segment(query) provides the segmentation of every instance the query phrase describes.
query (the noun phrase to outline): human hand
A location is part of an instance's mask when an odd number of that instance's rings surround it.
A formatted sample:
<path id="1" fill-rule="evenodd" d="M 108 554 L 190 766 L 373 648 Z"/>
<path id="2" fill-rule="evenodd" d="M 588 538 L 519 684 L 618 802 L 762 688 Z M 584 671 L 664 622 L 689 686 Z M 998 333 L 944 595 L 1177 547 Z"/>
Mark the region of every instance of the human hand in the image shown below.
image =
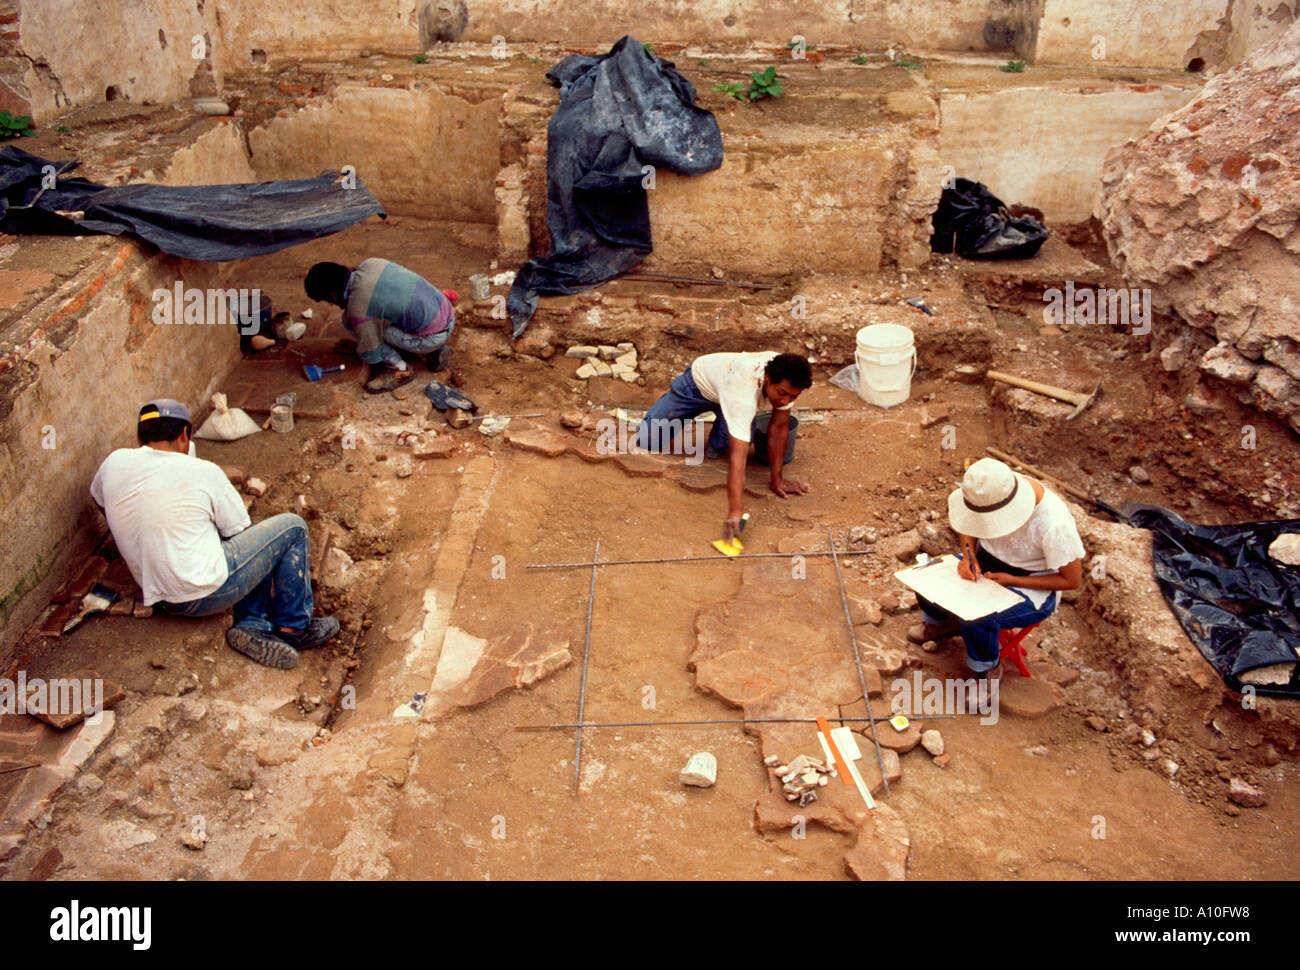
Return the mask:
<path id="1" fill-rule="evenodd" d="M 781 478 L 777 478 L 770 482 L 770 490 L 780 497 L 784 498 L 791 494 L 806 494 L 811 491 L 811 487 L 806 484 Z"/>
<path id="2" fill-rule="evenodd" d="M 1013 585 L 1016 578 L 1009 574 L 998 572 L 985 572 L 984 577 L 992 580 L 1004 586 L 1009 586 Z"/>
<path id="3" fill-rule="evenodd" d="M 742 514 L 736 514 L 727 518 L 724 522 L 724 529 L 723 536 L 724 540 L 730 540 L 739 536 L 741 528 Z"/>
<path id="4" fill-rule="evenodd" d="M 958 563 L 957 572 L 960 578 L 972 581 L 977 580 L 981 574 L 978 562 L 971 556 L 964 556 Z"/>

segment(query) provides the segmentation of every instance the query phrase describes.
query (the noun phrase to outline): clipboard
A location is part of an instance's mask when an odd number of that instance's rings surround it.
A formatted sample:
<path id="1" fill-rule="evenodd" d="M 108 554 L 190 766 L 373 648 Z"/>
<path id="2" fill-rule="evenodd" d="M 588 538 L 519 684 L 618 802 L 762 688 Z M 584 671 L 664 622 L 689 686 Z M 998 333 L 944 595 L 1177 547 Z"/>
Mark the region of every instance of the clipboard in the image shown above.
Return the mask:
<path id="1" fill-rule="evenodd" d="M 981 577 L 973 582 L 957 575 L 958 556 L 948 554 L 920 568 L 908 567 L 893 573 L 894 577 L 919 595 L 942 607 L 963 620 L 972 621 L 1020 605 L 1023 601 L 1021 595 L 994 581 Z"/>

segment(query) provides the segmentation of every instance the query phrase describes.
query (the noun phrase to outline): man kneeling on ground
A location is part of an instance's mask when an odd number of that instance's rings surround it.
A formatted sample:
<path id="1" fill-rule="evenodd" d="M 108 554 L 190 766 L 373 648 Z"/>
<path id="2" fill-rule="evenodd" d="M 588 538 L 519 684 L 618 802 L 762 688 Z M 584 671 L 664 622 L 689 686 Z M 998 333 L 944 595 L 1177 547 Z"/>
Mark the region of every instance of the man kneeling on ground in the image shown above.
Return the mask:
<path id="1" fill-rule="evenodd" d="M 682 433 L 682 422 L 710 410 L 717 414 L 706 452 L 709 457 L 728 456 L 727 490 L 729 509 L 724 525 L 724 539 L 737 536 L 742 518 L 745 469 L 752 439 L 757 462 L 770 466 L 770 489 L 780 497 L 810 492 L 810 486 L 783 478 L 783 466 L 793 461 L 797 422 L 790 412 L 796 398 L 813 383 L 808 359 L 792 353 L 759 352 L 753 353 L 714 353 L 697 358 L 686 371 L 671 382 L 669 391 L 652 406 L 639 426 L 635 440 L 638 449 L 671 452 L 675 435 Z M 772 412 L 758 413 L 760 406 L 771 404 Z"/>
<path id="2" fill-rule="evenodd" d="M 321 645 L 339 632 L 339 623 L 331 617 L 314 617 L 309 575 L 309 538 L 306 523 L 296 514 L 278 514 L 252 526 L 242 499 L 217 464 L 191 456 L 189 409 L 172 399 L 155 399 L 140 410 L 136 432 L 141 447 L 116 449 L 102 462 L 91 485 L 91 495 L 105 513 L 115 543 L 143 594 L 143 604 L 170 614 L 193 617 L 208 616 L 233 607 L 234 623 L 226 637 L 230 646 L 264 665 L 287 669 L 297 665 L 300 650 Z"/>
<path id="3" fill-rule="evenodd" d="M 455 329 L 454 292 L 441 291 L 414 272 L 386 259 L 368 258 L 355 271 L 335 262 L 321 262 L 312 266 L 303 284 L 309 298 L 343 307 L 343 326 L 356 337 L 356 354 L 372 366 L 365 388 L 370 394 L 393 390 L 415 378 L 401 352 L 423 356 L 430 371 L 436 372 L 447 368 L 450 356 L 446 346 Z"/>

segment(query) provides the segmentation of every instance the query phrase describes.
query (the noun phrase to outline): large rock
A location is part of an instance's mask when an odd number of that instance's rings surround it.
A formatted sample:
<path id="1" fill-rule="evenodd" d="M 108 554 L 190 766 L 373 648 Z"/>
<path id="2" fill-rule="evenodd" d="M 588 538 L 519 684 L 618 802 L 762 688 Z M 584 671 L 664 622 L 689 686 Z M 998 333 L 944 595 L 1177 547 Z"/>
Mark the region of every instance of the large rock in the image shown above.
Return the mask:
<path id="1" fill-rule="evenodd" d="M 1110 151 L 1104 166 L 1098 208 L 1109 252 L 1131 286 L 1152 288 L 1154 307 L 1170 310 L 1192 326 L 1211 334 L 1220 343 L 1199 365 L 1208 372 L 1242 387 L 1260 408 L 1279 414 L 1300 432 L 1300 398 L 1292 384 L 1300 372 L 1300 224 L 1300 22 L 1254 53 L 1236 70 L 1213 78 L 1189 104 L 1155 122 L 1146 134 Z M 1255 366 L 1268 360 L 1280 374 Z"/>

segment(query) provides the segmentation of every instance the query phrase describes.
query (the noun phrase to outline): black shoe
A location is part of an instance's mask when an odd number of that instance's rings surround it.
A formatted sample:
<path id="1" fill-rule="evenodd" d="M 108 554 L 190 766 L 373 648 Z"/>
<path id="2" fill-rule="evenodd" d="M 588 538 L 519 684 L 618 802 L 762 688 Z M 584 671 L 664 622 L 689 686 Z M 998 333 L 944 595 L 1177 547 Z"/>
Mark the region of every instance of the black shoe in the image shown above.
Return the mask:
<path id="1" fill-rule="evenodd" d="M 449 348 L 445 346 L 436 351 L 425 355 L 425 361 L 428 368 L 431 372 L 436 373 L 447 369 L 450 365 L 451 354 Z"/>
<path id="2" fill-rule="evenodd" d="M 279 636 L 283 641 L 296 650 L 308 649 L 319 646 L 337 635 L 340 631 L 340 623 L 332 617 L 314 617 L 306 627 L 293 633 L 287 633 L 279 632 Z"/>
<path id="3" fill-rule="evenodd" d="M 245 627 L 233 626 L 227 631 L 226 638 L 229 646 L 263 665 L 281 669 L 290 669 L 297 665 L 299 655 L 296 649 L 272 634 Z"/>

